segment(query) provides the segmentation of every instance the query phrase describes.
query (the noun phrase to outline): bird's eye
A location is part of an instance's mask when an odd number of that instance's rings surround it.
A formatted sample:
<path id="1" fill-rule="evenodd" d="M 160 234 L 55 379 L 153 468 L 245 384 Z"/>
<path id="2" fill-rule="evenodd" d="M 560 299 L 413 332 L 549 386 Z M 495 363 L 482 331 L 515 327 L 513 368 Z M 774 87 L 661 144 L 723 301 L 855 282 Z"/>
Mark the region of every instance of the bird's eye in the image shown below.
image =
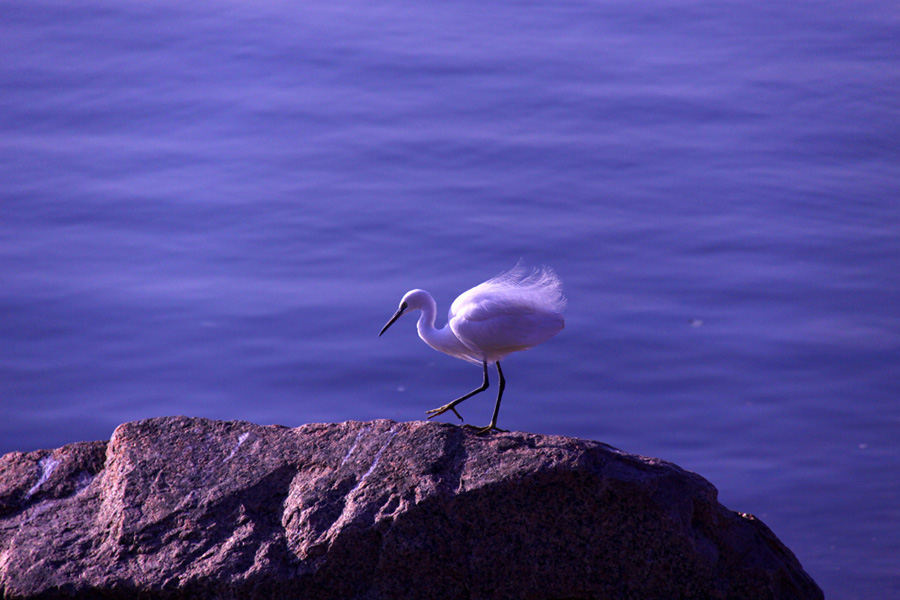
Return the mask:
<path id="1" fill-rule="evenodd" d="M 408 304 L 406 302 L 402 302 L 400 305 L 399 309 L 400 311 L 404 311 L 408 308 Z"/>

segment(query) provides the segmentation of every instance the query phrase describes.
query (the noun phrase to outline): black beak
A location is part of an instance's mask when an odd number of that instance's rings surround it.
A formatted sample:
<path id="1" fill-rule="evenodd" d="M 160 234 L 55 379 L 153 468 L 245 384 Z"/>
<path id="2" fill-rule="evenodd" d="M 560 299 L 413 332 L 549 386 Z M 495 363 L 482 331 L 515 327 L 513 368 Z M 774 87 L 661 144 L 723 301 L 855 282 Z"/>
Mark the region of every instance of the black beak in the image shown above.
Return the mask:
<path id="1" fill-rule="evenodd" d="M 380 333 L 379 332 L 379 337 L 398 319 L 402 316 L 408 307 L 407 303 L 402 303 L 397 311 L 382 329 Z"/>

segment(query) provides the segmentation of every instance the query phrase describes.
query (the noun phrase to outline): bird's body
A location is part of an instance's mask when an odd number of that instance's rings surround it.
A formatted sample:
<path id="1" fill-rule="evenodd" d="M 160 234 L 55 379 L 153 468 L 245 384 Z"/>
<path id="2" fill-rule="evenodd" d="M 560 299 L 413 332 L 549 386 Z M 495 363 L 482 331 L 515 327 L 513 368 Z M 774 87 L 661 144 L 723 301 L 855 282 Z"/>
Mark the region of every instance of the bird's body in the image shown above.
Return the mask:
<path id="1" fill-rule="evenodd" d="M 428 412 L 430 418 L 450 410 L 459 416 L 455 409 L 456 404 L 488 388 L 487 364 L 495 364 L 500 378 L 498 398 L 491 424 L 483 430 L 497 429 L 496 420 L 505 382 L 498 362 L 510 353 L 528 349 L 550 339 L 565 327 L 562 312 L 566 302 L 558 279 L 550 268 L 539 269 L 526 276 L 522 267 L 518 265 L 511 270 L 489 280 L 461 294 L 451 305 L 446 326 L 441 329 L 435 329 L 436 303 L 428 292 L 417 289 L 406 293 L 402 298 L 399 309 L 382 330 L 380 336 L 405 312 L 418 309 L 422 311 L 417 324 L 418 335 L 431 347 L 452 356 L 484 366 L 484 382 L 482 387 L 446 405 Z"/>

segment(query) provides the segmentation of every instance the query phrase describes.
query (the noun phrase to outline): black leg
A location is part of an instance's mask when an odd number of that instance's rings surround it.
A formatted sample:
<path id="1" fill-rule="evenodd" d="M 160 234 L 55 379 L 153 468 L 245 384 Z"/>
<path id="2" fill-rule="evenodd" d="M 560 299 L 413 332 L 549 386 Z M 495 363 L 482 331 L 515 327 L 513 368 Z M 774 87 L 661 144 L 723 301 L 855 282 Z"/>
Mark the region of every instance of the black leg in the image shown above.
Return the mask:
<path id="1" fill-rule="evenodd" d="M 502 372 L 499 361 L 495 362 L 499 377 L 499 387 L 497 399 L 494 409 L 490 424 L 485 427 L 479 429 L 478 433 L 479 435 L 487 433 L 493 430 L 503 432 L 507 431 L 497 427 L 497 421 L 502 397 L 505 386 L 505 379 Z"/>
<path id="2" fill-rule="evenodd" d="M 505 388 L 505 379 L 501 370 L 499 361 L 495 362 L 499 377 L 499 387 L 497 399 L 489 427 L 495 430 L 503 392 Z"/>
<path id="3" fill-rule="evenodd" d="M 455 408 L 456 405 L 478 393 L 487 390 L 489 386 L 487 361 L 483 361 L 483 371 L 484 377 L 482 386 L 464 395 L 441 407 L 427 411 L 428 419 L 435 417 L 448 411 L 452 411 L 462 422 L 463 420 Z M 501 394 L 504 385 L 501 373 Z M 499 372 L 499 363 L 498 370 Z"/>

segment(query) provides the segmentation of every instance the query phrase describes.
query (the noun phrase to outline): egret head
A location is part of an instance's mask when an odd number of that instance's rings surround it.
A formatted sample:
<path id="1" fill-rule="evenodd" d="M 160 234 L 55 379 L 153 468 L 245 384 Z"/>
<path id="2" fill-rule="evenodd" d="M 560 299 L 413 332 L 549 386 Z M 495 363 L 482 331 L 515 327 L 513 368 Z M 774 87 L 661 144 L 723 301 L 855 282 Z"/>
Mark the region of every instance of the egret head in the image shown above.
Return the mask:
<path id="1" fill-rule="evenodd" d="M 424 290 L 415 289 L 408 292 L 402 298 L 398 309 L 395 313 L 379 333 L 379 337 L 397 320 L 403 315 L 412 310 L 421 309 L 428 304 L 428 300 L 431 300 L 431 296 Z"/>

